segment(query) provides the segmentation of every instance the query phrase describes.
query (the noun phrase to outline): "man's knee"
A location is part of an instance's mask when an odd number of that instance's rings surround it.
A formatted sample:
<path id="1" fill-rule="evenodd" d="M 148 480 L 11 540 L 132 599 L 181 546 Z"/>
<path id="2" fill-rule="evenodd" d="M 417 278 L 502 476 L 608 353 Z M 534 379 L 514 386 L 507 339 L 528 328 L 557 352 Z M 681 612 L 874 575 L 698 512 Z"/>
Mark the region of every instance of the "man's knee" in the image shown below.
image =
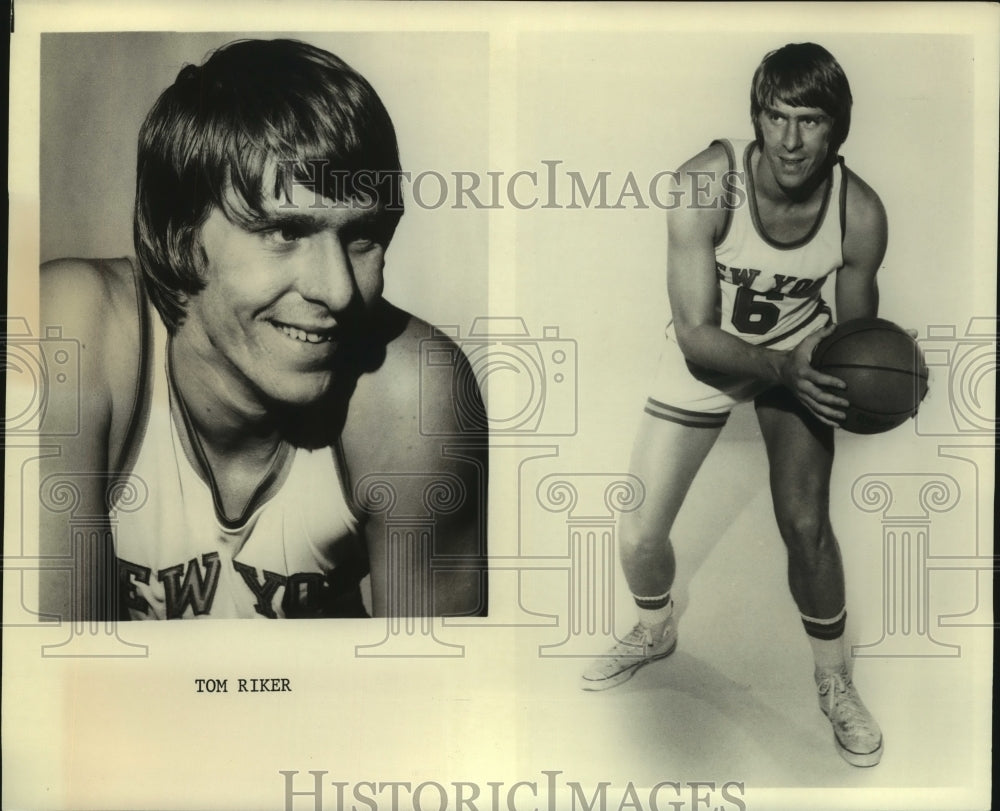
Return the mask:
<path id="1" fill-rule="evenodd" d="M 668 536 L 669 528 L 662 526 L 639 513 L 627 513 L 622 516 L 619 527 L 618 540 L 622 555 L 632 557 L 654 554 L 662 550 L 668 543 Z"/>
<path id="2" fill-rule="evenodd" d="M 808 558 L 823 551 L 825 547 L 836 543 L 827 516 L 814 509 L 804 509 L 802 510 L 777 510 L 777 520 L 780 533 L 790 552 Z"/>

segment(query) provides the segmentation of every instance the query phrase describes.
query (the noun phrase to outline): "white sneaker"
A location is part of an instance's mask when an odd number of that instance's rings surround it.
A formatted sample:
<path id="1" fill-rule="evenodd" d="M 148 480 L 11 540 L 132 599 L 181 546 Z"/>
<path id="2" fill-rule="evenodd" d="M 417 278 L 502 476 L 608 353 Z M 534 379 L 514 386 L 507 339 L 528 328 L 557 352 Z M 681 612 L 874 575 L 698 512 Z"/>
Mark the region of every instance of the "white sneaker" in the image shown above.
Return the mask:
<path id="1" fill-rule="evenodd" d="M 834 670 L 817 670 L 815 676 L 818 689 L 820 707 L 830 721 L 833 728 L 837 750 L 846 761 L 854 766 L 869 767 L 879 764 L 883 750 L 883 738 L 879 726 L 859 697 L 846 668 Z"/>
<path id="2" fill-rule="evenodd" d="M 677 630 L 673 615 L 668 619 L 655 639 L 651 628 L 638 623 L 627 636 L 616 644 L 608 653 L 594 660 L 583 673 L 581 686 L 583 690 L 596 691 L 610 688 L 630 679 L 638 669 L 647 663 L 666 657 L 674 651 L 677 643 Z"/>

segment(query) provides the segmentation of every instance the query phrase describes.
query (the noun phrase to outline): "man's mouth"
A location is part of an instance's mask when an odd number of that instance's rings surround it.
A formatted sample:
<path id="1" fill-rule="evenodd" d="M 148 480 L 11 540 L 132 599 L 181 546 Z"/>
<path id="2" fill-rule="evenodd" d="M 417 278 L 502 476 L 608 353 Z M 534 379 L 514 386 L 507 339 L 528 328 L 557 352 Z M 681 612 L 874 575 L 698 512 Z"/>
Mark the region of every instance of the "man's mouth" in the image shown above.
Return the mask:
<path id="1" fill-rule="evenodd" d="M 280 332 L 290 339 L 303 343 L 313 344 L 330 343 L 333 339 L 334 328 L 306 328 L 283 323 L 278 321 L 269 322 Z"/>

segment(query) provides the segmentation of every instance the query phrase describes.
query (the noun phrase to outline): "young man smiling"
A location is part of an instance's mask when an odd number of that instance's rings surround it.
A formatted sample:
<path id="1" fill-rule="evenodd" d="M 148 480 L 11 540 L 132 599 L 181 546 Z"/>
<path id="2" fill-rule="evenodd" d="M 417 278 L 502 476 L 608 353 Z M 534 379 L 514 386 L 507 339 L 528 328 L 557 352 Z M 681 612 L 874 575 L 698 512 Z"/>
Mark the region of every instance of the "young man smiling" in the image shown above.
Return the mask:
<path id="1" fill-rule="evenodd" d="M 316 47 L 291 40 L 246 41 L 219 48 L 201 67 L 186 66 L 154 105 L 140 131 L 134 221 L 136 259 L 54 261 L 42 269 L 42 324 L 81 344 L 80 432 L 44 461 L 41 543 L 54 568 L 42 572 L 41 610 L 65 618 L 330 617 L 475 614 L 486 611 L 485 524 L 486 453 L 483 432 L 457 425 L 453 392 L 444 376 L 420 380 L 421 340 L 430 336 L 430 326 L 382 298 L 385 254 L 402 212 L 401 175 L 395 133 L 389 115 L 369 83 L 340 59 Z M 68 482 L 78 496 L 74 512 L 96 519 L 95 532 L 75 533 L 68 514 L 46 504 L 46 483 Z M 458 449 L 420 432 L 421 406 L 438 412 L 462 439 Z M 71 396 L 50 401 L 41 433 L 78 405 Z M 426 518 L 413 533 L 390 523 L 390 514 Z M 486 419 L 476 392 L 464 392 L 463 409 Z"/>
<path id="2" fill-rule="evenodd" d="M 813 651 L 820 706 L 833 725 L 837 749 L 848 762 L 861 767 L 878 764 L 883 748 L 881 731 L 854 688 L 842 644 L 846 615 L 843 565 L 829 518 L 829 487 L 833 456 L 833 431 L 849 402 L 841 381 L 813 370 L 809 361 L 815 345 L 832 330 L 832 314 L 820 295 L 825 278 L 835 274 L 835 303 L 838 320 L 875 316 L 879 305 L 876 277 L 887 243 L 886 216 L 878 197 L 837 155 L 849 131 L 852 99 L 848 81 L 837 61 L 822 47 L 811 43 L 786 46 L 765 56 L 752 79 L 751 116 L 756 138 L 749 142 L 716 141 L 681 167 L 677 189 L 681 202 L 668 219 L 668 291 L 673 317 L 632 457 L 633 472 L 644 482 L 646 498 L 641 508 L 623 518 L 620 549 L 622 565 L 640 617 L 631 633 L 583 674 L 583 689 L 601 690 L 623 682 L 645 663 L 670 655 L 678 641 L 671 594 L 676 558 L 668 535 L 692 481 L 736 404 L 753 400 L 768 456 L 774 509 L 788 555 L 788 582 Z"/>

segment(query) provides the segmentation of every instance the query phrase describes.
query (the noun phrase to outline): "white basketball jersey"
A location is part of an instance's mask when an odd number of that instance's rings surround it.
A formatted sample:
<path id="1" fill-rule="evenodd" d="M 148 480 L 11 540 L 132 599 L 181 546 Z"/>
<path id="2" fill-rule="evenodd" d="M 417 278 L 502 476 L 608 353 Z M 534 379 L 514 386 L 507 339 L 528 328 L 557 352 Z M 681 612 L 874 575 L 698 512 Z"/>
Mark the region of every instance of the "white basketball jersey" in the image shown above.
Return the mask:
<path id="1" fill-rule="evenodd" d="M 152 313 L 152 366 L 137 413 L 147 412 L 137 423 L 133 466 L 110 512 L 119 573 L 121 598 L 131 619 L 341 616 L 366 616 L 358 584 L 367 572 L 367 556 L 356 518 L 347 505 L 334 449 L 327 447 L 319 450 L 289 449 L 276 474 L 285 478 L 278 491 L 235 523 L 218 516 L 210 485 L 188 458 L 178 432 L 186 429 L 173 401 L 168 368 L 167 333 L 156 313 Z"/>
<path id="2" fill-rule="evenodd" d="M 821 298 L 822 287 L 827 277 L 843 265 L 842 248 L 846 186 L 841 158 L 833 166 L 820 211 L 813 226 L 805 236 L 793 242 L 781 243 L 769 238 L 761 224 L 754 195 L 751 157 L 756 146 L 753 141 L 715 141 L 724 146 L 729 156 L 731 172 L 726 184 L 736 205 L 728 211 L 726 229 L 715 250 L 717 276 L 720 287 L 720 327 L 752 344 L 770 345 L 829 316 L 829 309 Z"/>

